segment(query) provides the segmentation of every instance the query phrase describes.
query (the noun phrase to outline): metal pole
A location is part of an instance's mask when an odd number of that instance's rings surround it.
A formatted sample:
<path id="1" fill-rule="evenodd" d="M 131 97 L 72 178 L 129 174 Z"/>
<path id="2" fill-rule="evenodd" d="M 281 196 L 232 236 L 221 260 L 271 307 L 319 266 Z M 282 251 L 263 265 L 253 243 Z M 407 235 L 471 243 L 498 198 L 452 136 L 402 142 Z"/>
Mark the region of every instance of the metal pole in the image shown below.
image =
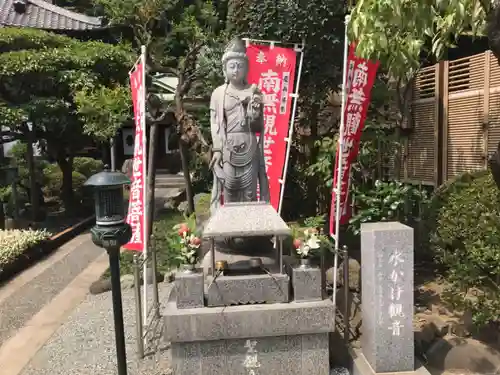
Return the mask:
<path id="1" fill-rule="evenodd" d="M 347 84 L 347 68 L 348 50 L 349 44 L 347 31 L 350 17 L 346 14 L 345 21 L 345 30 L 344 53 L 343 76 L 341 111 L 339 132 L 338 145 L 337 178 L 337 185 L 335 188 L 335 198 L 336 202 L 335 213 L 335 239 L 334 260 L 333 291 L 333 302 L 336 303 L 337 276 L 338 264 L 339 242 L 340 221 L 341 213 L 340 211 L 342 175 L 342 160 L 344 141 L 345 109 L 347 90 L 346 86 Z"/>
<path id="2" fill-rule="evenodd" d="M 148 254 L 148 231 L 146 218 L 148 217 L 147 196 L 147 185 L 144 180 L 143 187 L 144 209 L 143 234 L 143 285 L 143 322 L 147 325 L 148 321 L 147 276 Z M 142 97 L 140 98 L 141 102 L 141 129 L 143 149 L 142 163 L 145 170 L 143 178 L 144 179 L 150 171 L 147 170 L 147 150 L 146 127 L 146 67 L 146 47 L 141 45 L 141 54 L 142 76 Z M 144 342 L 146 342 L 146 337 L 144 337 Z"/>
<path id="3" fill-rule="evenodd" d="M 107 250 L 109 257 L 110 271 L 111 275 L 112 297 L 115 333 L 116 349 L 118 371 L 118 375 L 127 375 L 127 366 L 124 329 L 121 288 L 120 279 L 120 260 L 119 256 L 120 252 L 119 248 L 110 248 L 105 250 Z"/>
<path id="4" fill-rule="evenodd" d="M 151 248 L 151 263 L 152 271 L 153 293 L 153 301 L 155 313 L 155 318 L 160 318 L 159 299 L 159 295 L 157 277 L 157 253 L 155 247 Z"/>
<path id="5" fill-rule="evenodd" d="M 216 261 L 215 258 L 215 240 L 216 239 L 212 238 L 209 240 L 211 241 L 211 245 L 210 249 L 211 253 L 212 272 L 212 276 L 214 279 L 216 273 L 215 268 Z"/>
<path id="6" fill-rule="evenodd" d="M 279 201 L 278 210 L 278 214 L 282 215 L 281 214 L 282 207 L 284 195 L 286 178 L 288 169 L 288 165 L 290 153 L 294 127 L 294 122 L 297 109 L 299 92 L 300 82 L 303 64 L 304 55 L 305 41 L 302 42 L 302 47 L 300 50 L 301 55 L 300 57 L 297 77 L 296 88 L 295 92 L 293 95 L 294 100 L 292 110 L 289 128 L 289 131 L 287 137 L 287 146 L 285 158 L 285 163 L 281 181 L 280 197 Z"/>
<path id="7" fill-rule="evenodd" d="M 137 353 L 140 359 L 144 358 L 144 342 L 142 337 L 143 335 L 142 307 L 141 299 L 140 286 L 140 259 L 138 254 L 135 254 L 133 259 L 134 281 L 134 290 L 136 309 L 136 335 Z"/>
<path id="8" fill-rule="evenodd" d="M 112 171 L 116 171 L 116 138 L 114 137 L 113 136 L 110 140 L 110 155 L 111 169 Z"/>
<path id="9" fill-rule="evenodd" d="M 281 236 L 278 240 L 279 245 L 279 260 L 280 274 L 283 274 L 283 239 Z"/>
<path id="10" fill-rule="evenodd" d="M 344 329 L 345 327 L 344 336 L 344 340 L 346 347 L 349 343 L 350 335 L 350 314 L 349 291 L 349 260 L 347 246 L 343 245 L 343 252 L 344 266 L 343 264 L 344 298 L 345 303 L 344 310 Z"/>

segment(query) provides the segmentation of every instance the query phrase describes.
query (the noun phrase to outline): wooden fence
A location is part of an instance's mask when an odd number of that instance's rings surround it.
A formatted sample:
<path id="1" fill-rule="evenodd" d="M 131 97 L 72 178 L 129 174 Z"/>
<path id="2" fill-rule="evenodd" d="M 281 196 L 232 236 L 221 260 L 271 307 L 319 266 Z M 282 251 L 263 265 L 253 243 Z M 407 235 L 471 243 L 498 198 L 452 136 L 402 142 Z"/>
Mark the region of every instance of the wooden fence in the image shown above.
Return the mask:
<path id="1" fill-rule="evenodd" d="M 411 105 L 411 116 L 407 126 L 411 129 L 404 139 L 401 161 L 401 178 L 405 181 L 437 186 L 438 185 L 462 172 L 486 168 L 488 156 L 495 151 L 500 140 L 500 67 L 490 51 L 484 53 L 452 61 L 445 61 L 421 70 L 416 78 L 413 90 L 413 99 Z"/>

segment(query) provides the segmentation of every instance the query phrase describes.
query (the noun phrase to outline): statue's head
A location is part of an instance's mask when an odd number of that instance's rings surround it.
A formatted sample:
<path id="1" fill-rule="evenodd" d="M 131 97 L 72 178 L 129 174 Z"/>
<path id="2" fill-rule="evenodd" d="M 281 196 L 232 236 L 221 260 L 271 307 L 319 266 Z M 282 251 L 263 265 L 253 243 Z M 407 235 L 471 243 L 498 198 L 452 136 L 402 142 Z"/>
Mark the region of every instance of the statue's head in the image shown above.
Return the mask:
<path id="1" fill-rule="evenodd" d="M 239 38 L 235 38 L 227 46 L 222 58 L 223 70 L 226 82 L 239 83 L 246 82 L 248 72 L 249 62 L 246 53 L 246 47 L 244 42 Z"/>

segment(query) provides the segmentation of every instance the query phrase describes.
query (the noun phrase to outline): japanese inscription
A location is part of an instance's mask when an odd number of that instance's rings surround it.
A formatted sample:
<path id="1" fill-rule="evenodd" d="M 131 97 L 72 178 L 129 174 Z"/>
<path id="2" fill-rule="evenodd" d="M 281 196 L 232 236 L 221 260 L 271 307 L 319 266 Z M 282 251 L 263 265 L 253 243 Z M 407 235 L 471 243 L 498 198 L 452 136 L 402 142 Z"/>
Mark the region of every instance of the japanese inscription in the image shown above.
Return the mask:
<path id="1" fill-rule="evenodd" d="M 388 264 L 390 268 L 389 281 L 390 281 L 389 290 L 389 294 L 390 302 L 388 308 L 388 312 L 391 322 L 388 328 L 392 333 L 392 336 L 401 336 L 401 329 L 404 328 L 402 321 L 405 316 L 403 312 L 403 306 L 401 302 L 401 295 L 403 291 L 401 284 L 404 273 L 401 266 L 404 262 L 403 254 L 400 250 L 396 250 L 390 254 Z"/>
<path id="2" fill-rule="evenodd" d="M 258 351 L 256 350 L 257 342 L 256 340 L 246 340 L 245 347 L 247 349 L 244 361 L 243 366 L 247 371 L 247 375 L 257 375 L 257 372 L 261 365 L 258 358 Z"/>

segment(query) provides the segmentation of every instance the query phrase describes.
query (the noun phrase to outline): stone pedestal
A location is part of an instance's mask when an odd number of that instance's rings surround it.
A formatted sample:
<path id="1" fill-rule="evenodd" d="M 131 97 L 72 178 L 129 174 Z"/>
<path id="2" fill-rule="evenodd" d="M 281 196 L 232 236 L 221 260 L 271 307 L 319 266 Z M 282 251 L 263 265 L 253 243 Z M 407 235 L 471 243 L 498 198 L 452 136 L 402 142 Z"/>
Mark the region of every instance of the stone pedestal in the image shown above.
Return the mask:
<path id="1" fill-rule="evenodd" d="M 285 274 L 274 273 L 270 274 L 233 276 L 218 276 L 213 283 L 212 277 L 207 275 L 207 306 L 224 306 L 254 303 L 282 303 L 289 302 L 289 291 L 290 287 L 289 276 Z"/>
<path id="2" fill-rule="evenodd" d="M 252 374 L 297 375 L 329 375 L 329 353 L 328 336 L 334 329 L 334 306 L 331 299 L 317 302 L 289 303 L 280 303 L 261 305 L 246 305 L 223 307 L 211 307 L 187 309 L 178 309 L 175 302 L 169 302 L 164 313 L 165 325 L 165 339 L 171 342 L 173 375 L 245 375 Z"/>
<path id="3" fill-rule="evenodd" d="M 204 275 L 200 272 L 192 272 L 184 271 L 176 274 L 175 282 L 177 307 L 180 309 L 204 307 Z"/>
<path id="4" fill-rule="evenodd" d="M 321 272 L 320 268 L 314 267 L 301 267 L 292 268 L 293 294 L 295 302 L 316 301 L 320 301 L 322 298 L 322 293 L 321 288 L 322 284 L 321 279 Z"/>
<path id="5" fill-rule="evenodd" d="M 363 334 L 361 340 L 362 354 L 375 373 L 404 372 L 415 371 L 413 320 L 413 301 L 414 297 L 413 288 L 413 229 L 398 222 L 382 222 L 378 223 L 362 224 L 361 228 L 362 304 Z"/>

